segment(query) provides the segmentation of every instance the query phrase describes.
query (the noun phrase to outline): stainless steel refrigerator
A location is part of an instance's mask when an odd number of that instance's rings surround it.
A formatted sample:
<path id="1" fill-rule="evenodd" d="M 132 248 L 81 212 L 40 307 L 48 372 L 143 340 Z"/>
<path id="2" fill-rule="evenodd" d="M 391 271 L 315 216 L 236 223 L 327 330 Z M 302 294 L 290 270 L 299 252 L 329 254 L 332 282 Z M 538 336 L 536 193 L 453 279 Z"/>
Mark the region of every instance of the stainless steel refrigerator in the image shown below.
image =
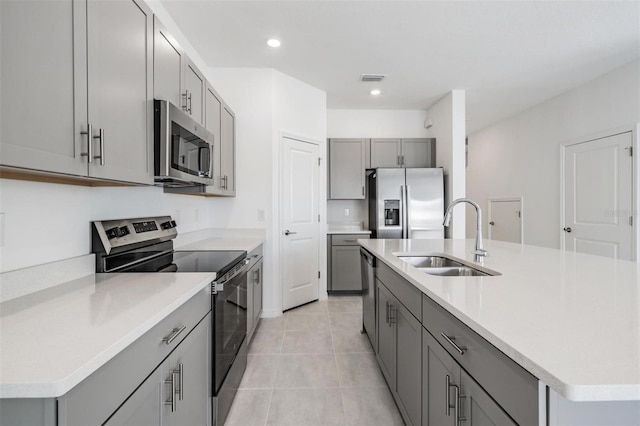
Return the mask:
<path id="1" fill-rule="evenodd" d="M 369 227 L 372 232 L 372 238 L 393 238 L 440 239 L 444 238 L 444 228 L 442 224 L 444 212 L 444 191 L 443 168 L 379 168 L 371 171 L 368 177 L 368 193 Z"/>

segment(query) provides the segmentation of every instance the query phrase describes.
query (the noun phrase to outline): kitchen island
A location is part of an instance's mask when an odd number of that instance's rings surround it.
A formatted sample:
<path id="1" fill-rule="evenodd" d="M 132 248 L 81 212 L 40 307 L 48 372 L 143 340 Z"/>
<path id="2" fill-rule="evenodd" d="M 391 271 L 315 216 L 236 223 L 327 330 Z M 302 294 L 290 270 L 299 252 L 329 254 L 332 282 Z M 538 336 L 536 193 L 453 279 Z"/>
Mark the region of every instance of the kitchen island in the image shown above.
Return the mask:
<path id="1" fill-rule="evenodd" d="M 640 264 L 558 250 L 493 241 L 488 241 L 485 247 L 490 253 L 481 267 L 499 273 L 495 276 L 456 277 L 430 275 L 402 260 L 400 256 L 441 255 L 474 266 L 472 253 L 475 242 L 471 240 L 358 240 L 362 246 L 402 279 L 478 335 L 539 381 L 541 394 L 538 400 L 541 424 L 545 424 L 547 416 L 550 424 L 640 424 Z M 384 314 L 378 305 L 378 317 Z"/>

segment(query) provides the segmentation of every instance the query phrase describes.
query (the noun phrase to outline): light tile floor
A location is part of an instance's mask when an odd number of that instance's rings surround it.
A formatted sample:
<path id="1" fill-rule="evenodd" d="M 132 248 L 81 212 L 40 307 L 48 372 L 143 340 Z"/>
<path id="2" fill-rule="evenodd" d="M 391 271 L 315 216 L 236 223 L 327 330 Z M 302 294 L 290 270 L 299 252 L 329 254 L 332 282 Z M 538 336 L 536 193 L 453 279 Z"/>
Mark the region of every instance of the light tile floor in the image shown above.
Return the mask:
<path id="1" fill-rule="evenodd" d="M 362 312 L 361 296 L 332 296 L 326 301 L 317 301 L 289 311 L 279 318 L 262 319 L 250 346 L 246 371 L 225 425 L 367 425 L 403 425 L 402 420 L 377 364 L 366 335 L 361 334 Z"/>

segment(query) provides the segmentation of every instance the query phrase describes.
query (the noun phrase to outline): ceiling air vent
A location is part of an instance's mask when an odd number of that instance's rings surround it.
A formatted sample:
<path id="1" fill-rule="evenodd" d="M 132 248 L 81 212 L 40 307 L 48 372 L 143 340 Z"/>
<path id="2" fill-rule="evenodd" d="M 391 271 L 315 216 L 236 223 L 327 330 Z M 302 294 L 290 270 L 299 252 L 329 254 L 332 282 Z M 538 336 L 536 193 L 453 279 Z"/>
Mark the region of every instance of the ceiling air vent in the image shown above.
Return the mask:
<path id="1" fill-rule="evenodd" d="M 385 74 L 362 74 L 360 78 L 360 81 L 365 82 L 379 82 L 383 80 L 386 76 Z"/>

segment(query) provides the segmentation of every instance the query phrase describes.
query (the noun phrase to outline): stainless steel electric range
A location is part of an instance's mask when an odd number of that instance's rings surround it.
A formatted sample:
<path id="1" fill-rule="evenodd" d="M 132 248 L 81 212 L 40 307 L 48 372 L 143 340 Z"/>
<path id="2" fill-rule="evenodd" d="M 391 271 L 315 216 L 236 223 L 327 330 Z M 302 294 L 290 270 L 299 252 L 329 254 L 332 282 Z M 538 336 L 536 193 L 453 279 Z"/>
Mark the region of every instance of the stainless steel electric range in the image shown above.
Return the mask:
<path id="1" fill-rule="evenodd" d="M 245 340 L 247 325 L 247 272 L 250 267 L 246 251 L 189 251 L 173 250 L 173 240 L 177 235 L 176 222 L 169 216 L 143 218 L 95 221 L 92 227 L 92 250 L 96 257 L 96 272 L 104 273 L 149 272 L 216 272 L 215 279 L 211 282 L 213 332 L 211 349 L 212 353 L 212 424 L 223 425 L 246 367 L 247 355 Z"/>

